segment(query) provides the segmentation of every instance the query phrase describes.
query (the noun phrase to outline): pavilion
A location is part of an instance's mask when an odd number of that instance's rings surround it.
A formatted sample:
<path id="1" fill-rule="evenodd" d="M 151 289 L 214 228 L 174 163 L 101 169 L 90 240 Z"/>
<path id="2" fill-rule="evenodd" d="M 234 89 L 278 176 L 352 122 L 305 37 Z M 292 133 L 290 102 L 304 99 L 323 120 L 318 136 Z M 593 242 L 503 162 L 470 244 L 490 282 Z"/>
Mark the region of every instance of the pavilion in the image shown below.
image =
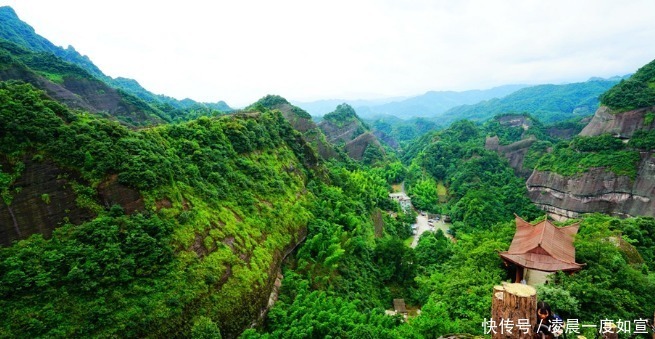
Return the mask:
<path id="1" fill-rule="evenodd" d="M 534 283 L 543 283 L 548 273 L 560 271 L 573 272 L 580 270 L 583 266 L 575 262 L 575 249 L 573 245 L 573 240 L 579 229 L 579 223 L 564 227 L 556 227 L 547 219 L 533 225 L 516 215 L 515 219 L 516 225 L 516 232 L 508 251 L 499 253 L 507 265 L 516 267 L 516 283 L 525 280 L 532 280 L 528 277 L 536 277 Z"/>

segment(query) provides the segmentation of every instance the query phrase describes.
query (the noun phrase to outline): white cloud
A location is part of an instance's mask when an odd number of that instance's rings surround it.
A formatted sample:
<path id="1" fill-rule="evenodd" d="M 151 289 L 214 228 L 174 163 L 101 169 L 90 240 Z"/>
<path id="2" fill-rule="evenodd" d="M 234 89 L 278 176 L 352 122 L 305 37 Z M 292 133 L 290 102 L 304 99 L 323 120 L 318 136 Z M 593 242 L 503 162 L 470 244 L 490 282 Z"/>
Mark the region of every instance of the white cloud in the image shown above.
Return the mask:
<path id="1" fill-rule="evenodd" d="M 655 2 L 644 0 L 626 2 L 606 1 L 409 1 L 338 0 L 326 2 L 284 0 L 219 1 L 211 2 L 197 0 L 148 2 L 118 0 L 102 3 L 79 1 L 14 0 L 0 2 L 9 5 L 40 34 L 59 45 L 73 45 L 80 53 L 88 55 L 106 74 L 134 78 L 151 91 L 181 98 L 188 97 L 204 101 L 226 100 L 231 105 L 246 105 L 271 92 L 296 100 L 392 96 L 417 94 L 430 90 L 460 90 L 482 88 L 511 83 L 531 83 L 583 81 L 592 76 L 609 76 L 629 73 L 655 58 L 655 27 L 652 23 Z"/>

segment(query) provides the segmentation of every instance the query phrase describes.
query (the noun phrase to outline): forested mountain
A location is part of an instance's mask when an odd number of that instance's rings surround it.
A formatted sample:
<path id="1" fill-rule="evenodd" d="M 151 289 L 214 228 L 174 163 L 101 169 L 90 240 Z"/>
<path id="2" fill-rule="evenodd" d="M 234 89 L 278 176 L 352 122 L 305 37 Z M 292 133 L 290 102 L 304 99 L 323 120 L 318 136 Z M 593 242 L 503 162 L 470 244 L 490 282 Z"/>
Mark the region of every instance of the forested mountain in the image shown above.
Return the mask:
<path id="1" fill-rule="evenodd" d="M 372 128 L 375 135 L 384 142 L 393 148 L 397 149 L 403 145 L 410 144 L 413 140 L 418 138 L 427 133 L 446 126 L 437 124 L 436 122 L 425 118 L 414 118 L 405 120 L 392 116 L 387 116 L 368 121 L 368 123 Z"/>
<path id="2" fill-rule="evenodd" d="M 0 6 L 0 39 L 2 39 L 13 42 L 29 50 L 36 52 L 46 52 L 54 55 L 62 59 L 79 66 L 95 77 L 102 78 L 106 78 L 102 71 L 96 66 L 92 62 L 88 57 L 80 55 L 71 45 L 66 49 L 56 46 L 42 36 L 38 35 L 32 27 L 26 23 L 20 20 L 14 10 L 8 6 Z"/>
<path id="3" fill-rule="evenodd" d="M 377 137 L 370 130 L 369 126 L 358 116 L 353 108 L 346 104 L 340 104 L 333 112 L 326 114 L 318 125 L 325 135 L 328 141 L 344 151 L 349 157 L 355 160 L 362 161 L 366 164 L 372 164 L 385 159 L 385 152 Z"/>
<path id="4" fill-rule="evenodd" d="M 460 119 L 468 119 L 478 121 L 484 121 L 498 114 L 513 113 L 529 113 L 545 123 L 568 120 L 577 116 L 592 115 L 599 103 L 598 97 L 617 83 L 621 78 L 616 77 L 608 79 L 593 78 L 585 82 L 560 85 L 539 85 L 521 89 L 500 99 L 493 99 L 475 104 L 456 107 L 449 110 L 438 116 L 441 120 L 452 121 Z"/>
<path id="5" fill-rule="evenodd" d="M 487 135 L 485 143 L 485 149 L 495 151 L 507 158 L 511 167 L 515 170 L 516 174 L 526 179 L 530 176 L 538 160 L 551 149 L 553 145 L 561 141 L 571 139 L 581 131 L 589 121 L 590 117 L 579 117 L 571 120 L 545 125 L 528 113 L 521 114 L 509 114 L 499 115 L 488 121 L 483 125 Z"/>
<path id="6" fill-rule="evenodd" d="M 202 115 L 212 114 L 212 110 L 227 112 L 232 110 L 225 102 L 221 101 L 214 103 L 200 103 L 189 99 L 179 100 L 162 95 L 155 95 L 142 87 L 134 80 L 119 77 L 115 79 L 105 75 L 87 56 L 81 56 L 71 45 L 66 49 L 56 46 L 46 39 L 36 33 L 32 27 L 19 19 L 14 10 L 8 6 L 1 6 L 0 11 L 0 38 L 12 42 L 25 49 L 37 53 L 47 53 L 44 55 L 53 55 L 84 70 L 93 78 L 100 81 L 113 88 L 125 92 L 120 95 L 128 94 L 145 101 L 152 106 L 150 110 L 160 111 L 172 119 L 178 119 L 182 116 L 196 117 Z"/>
<path id="7" fill-rule="evenodd" d="M 238 112 L 223 113 L 182 100 L 180 110 L 113 88 L 83 67 L 43 50 L 39 51 L 5 40 L 0 40 L 0 302 L 0 338 L 67 337 L 317 338 L 332 337 L 373 338 L 436 338 L 452 333 L 483 335 L 482 322 L 490 317 L 492 287 L 513 279 L 497 253 L 508 249 L 514 233 L 514 213 L 528 220 L 542 221 L 545 213 L 529 200 L 534 194 L 506 154 L 518 143 L 528 143 L 521 167 L 575 177 L 597 167 L 652 191 L 639 177 L 653 178 L 653 109 L 646 107 L 614 114 L 615 128 L 636 120 L 639 127 L 618 136 L 628 144 L 608 134 L 570 137 L 582 128 L 580 119 L 547 125 L 534 114 L 504 114 L 481 124 L 462 119 L 437 131 L 419 119 L 407 122 L 406 129 L 390 119 L 371 123 L 402 142 L 398 151 L 383 146 L 350 105 L 340 105 L 317 125 L 305 111 L 279 96 L 269 95 Z M 655 219 L 646 216 L 621 218 L 599 214 L 585 214 L 559 225 L 582 222 L 575 241 L 576 261 L 585 265 L 576 275 L 558 273 L 538 289 L 539 299 L 550 303 L 564 319 L 580 319 L 580 325 L 598 325 L 602 319 L 647 319 L 653 313 L 655 281 Z M 624 109 L 633 104 L 620 97 L 642 99 L 653 81 L 648 64 L 609 96 Z M 412 249 L 412 227 L 419 211 L 451 216 L 450 231 L 424 232 Z M 407 191 L 415 209 L 404 210 L 388 196 L 392 189 Z M 409 317 L 385 314 L 399 297 L 406 301 Z M 635 155 L 649 161 L 648 170 L 634 170 Z M 133 92 L 148 95 L 135 81 L 120 79 Z M 594 336 L 598 329 L 584 326 L 580 335 Z M 102 108 L 108 96 L 115 110 Z M 586 177 L 609 187 L 608 180 Z M 3 32 L 9 37 L 21 34 L 16 30 Z"/>
<path id="8" fill-rule="evenodd" d="M 17 80 L 27 82 L 46 91 L 49 95 L 72 108 L 81 109 L 115 118 L 130 125 L 148 125 L 157 124 L 169 119 L 164 112 L 127 93 L 110 87 L 81 68 L 49 53 L 42 52 L 38 53 L 32 52 L 8 41 L 0 40 L 0 80 Z"/>
<path id="9" fill-rule="evenodd" d="M 0 85 L 1 146 L 0 150 L 3 240 L 31 238 L 0 251 L 0 292 L 2 296 L 2 337 L 20 333 L 31 336 L 49 336 L 120 335 L 124 336 L 169 335 L 190 331 L 194 317 L 204 315 L 220 321 L 223 334 L 237 333 L 257 316 L 266 303 L 282 256 L 305 236 L 310 214 L 307 205 L 314 199 L 307 189 L 317 158 L 279 112 L 255 111 L 217 119 L 203 118 L 186 124 L 166 125 L 136 132 L 110 121 L 71 111 L 49 99 L 31 85 L 6 82 Z"/>
<path id="10" fill-rule="evenodd" d="M 285 118 L 295 129 L 303 134 L 303 138 L 315 149 L 319 156 L 325 160 L 340 157 L 333 145 L 329 143 L 321 130 L 312 120 L 311 116 L 306 112 L 300 108 L 292 105 L 285 99 L 279 96 L 273 95 L 268 95 L 249 107 L 253 109 L 260 106 L 267 109 L 275 109 L 281 111 Z"/>
<path id="11" fill-rule="evenodd" d="M 567 217 L 577 217 L 583 213 L 598 212 L 624 216 L 635 216 L 640 215 L 655 216 L 655 210 L 653 190 L 655 186 L 654 158 L 655 142 L 654 124 L 655 110 L 655 91 L 651 90 L 655 82 L 655 60 L 641 68 L 630 78 L 622 81 L 601 96 L 602 106 L 598 109 L 588 125 L 581 131 L 580 135 L 569 142 L 554 144 L 552 152 L 545 154 L 535 165 L 535 169 L 527 183 L 531 193 L 532 200 L 542 208 L 554 214 Z"/>
<path id="12" fill-rule="evenodd" d="M 601 103 L 616 112 L 622 112 L 635 109 L 655 106 L 655 60 L 641 68 L 633 75 L 627 79 L 622 79 L 621 82 L 602 95 L 600 99 Z"/>

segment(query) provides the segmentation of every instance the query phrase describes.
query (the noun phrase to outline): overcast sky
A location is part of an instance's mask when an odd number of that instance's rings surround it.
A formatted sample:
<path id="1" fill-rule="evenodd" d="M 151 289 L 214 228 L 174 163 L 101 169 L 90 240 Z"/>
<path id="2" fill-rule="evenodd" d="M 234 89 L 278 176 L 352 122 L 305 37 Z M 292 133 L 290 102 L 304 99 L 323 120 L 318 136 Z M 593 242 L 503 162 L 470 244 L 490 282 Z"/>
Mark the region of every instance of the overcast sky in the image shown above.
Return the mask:
<path id="1" fill-rule="evenodd" d="M 323 99 L 369 99 L 396 96 L 418 95 L 430 90 L 454 90 L 485 89 L 504 84 L 562 83 L 584 81 L 593 76 L 606 77 L 631 73 L 655 58 L 655 0 L 535 1 L 526 0 L 508 1 L 439 1 L 345 0 L 313 1 L 307 0 L 147 1 L 0 0 L 0 4 L 13 6 L 20 18 L 35 28 L 36 32 L 59 46 L 73 45 L 81 54 L 88 56 L 106 75 L 133 78 L 150 91 L 182 99 L 188 97 L 202 102 L 224 100 L 233 107 L 248 105 L 266 94 L 278 94 L 295 101 Z"/>

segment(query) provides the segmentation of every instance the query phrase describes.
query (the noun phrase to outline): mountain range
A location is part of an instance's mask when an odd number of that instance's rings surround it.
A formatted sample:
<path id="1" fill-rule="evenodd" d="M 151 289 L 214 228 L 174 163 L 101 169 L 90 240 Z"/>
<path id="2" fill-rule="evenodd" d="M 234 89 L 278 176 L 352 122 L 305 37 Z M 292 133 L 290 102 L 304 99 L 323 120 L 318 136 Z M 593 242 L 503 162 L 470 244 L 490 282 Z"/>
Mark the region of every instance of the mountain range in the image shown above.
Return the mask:
<path id="1" fill-rule="evenodd" d="M 486 120 L 499 113 L 512 113 L 531 112 L 544 121 L 558 121 L 581 115 L 591 115 L 598 106 L 598 96 L 624 77 L 617 77 L 607 79 L 593 78 L 586 82 L 558 85 L 543 85 L 531 86 L 523 84 L 506 85 L 484 90 L 454 91 L 430 91 L 418 96 L 388 98 L 372 100 L 338 100 L 334 99 L 309 102 L 292 102 L 316 118 L 333 111 L 340 103 L 346 103 L 353 107 L 360 117 L 366 119 L 375 119 L 392 116 L 404 119 L 423 117 L 435 120 L 440 126 L 459 119 Z M 104 83 L 112 89 L 122 91 L 112 96 L 129 95 L 135 97 L 126 100 L 143 107 L 148 106 L 149 114 L 158 116 L 162 119 L 172 121 L 211 113 L 211 111 L 228 112 L 234 110 L 223 101 L 211 103 L 203 103 L 188 99 L 179 100 L 163 95 L 153 93 L 142 87 L 136 80 L 121 77 L 113 78 L 106 75 L 86 56 L 82 55 L 71 46 L 64 48 L 55 45 L 35 32 L 31 26 L 20 20 L 12 8 L 5 6 L 0 8 L 0 38 L 16 44 L 34 53 L 50 53 L 81 68 L 91 76 Z M 140 99 L 144 103 L 138 103 L 134 99 Z"/>
<path id="2" fill-rule="evenodd" d="M 12 8 L 4 5 L 0 10 L 0 38 L 13 43 L 34 53 L 49 53 L 79 67 L 93 77 L 103 82 L 110 87 L 124 92 L 146 102 L 153 110 L 166 111 L 164 115 L 175 116 L 181 113 L 171 113 L 176 110 L 216 110 L 226 112 L 233 110 L 223 101 L 212 103 L 205 103 L 197 102 L 191 99 L 178 100 L 167 96 L 154 94 L 142 87 L 136 80 L 118 77 L 113 78 L 106 75 L 86 56 L 81 55 L 71 45 L 65 49 L 55 45 L 35 32 L 34 28 L 20 19 Z"/>
<path id="3" fill-rule="evenodd" d="M 655 60 L 644 67 L 603 93 L 594 117 L 579 118 L 598 105 L 598 94 L 608 81 L 596 79 L 577 84 L 524 87 L 503 96 L 449 110 L 480 106 L 478 110 L 450 114 L 444 107 L 466 100 L 478 100 L 480 93 L 438 92 L 372 105 L 414 111 L 435 109 L 436 116 L 403 120 L 390 114 L 369 123 L 348 103 L 339 104 L 316 123 L 308 112 L 277 95 L 266 96 L 244 109 L 230 111 L 219 103 L 201 103 L 153 94 L 131 79 L 108 77 L 72 48 L 62 49 L 41 38 L 8 7 L 0 7 L 0 42 L 0 338 L 81 337 L 300 338 L 431 338 L 454 333 L 467 337 L 480 336 L 493 304 L 490 297 L 502 281 L 514 278 L 518 268 L 502 262 L 497 251 L 510 247 L 515 217 L 544 220 L 544 211 L 555 217 L 581 217 L 580 230 L 575 240 L 576 259 L 585 265 L 577 274 L 559 274 L 538 292 L 539 299 L 551 303 L 567 319 L 643 319 L 652 315 L 655 286 L 655 219 L 637 216 L 655 216 Z M 394 187 L 407 193 L 418 212 L 449 215 L 448 238 L 442 230 L 411 235 L 418 213 L 404 210 L 388 196 Z M 413 312 L 408 320 L 385 314 L 402 297 Z M 529 110 L 531 114 L 503 114 L 487 119 L 500 106 L 502 112 Z M 541 119 L 564 121 L 542 125 Z M 534 314 L 534 308 L 526 307 L 525 315 Z"/>
<path id="4" fill-rule="evenodd" d="M 405 119 L 416 117 L 431 117 L 444 112 L 453 107 L 466 104 L 473 104 L 481 101 L 505 96 L 528 85 L 506 85 L 484 90 L 471 90 L 458 92 L 454 91 L 429 91 L 421 95 L 404 98 L 392 98 L 372 100 L 322 100 L 311 102 L 295 102 L 296 105 L 304 109 L 314 116 L 321 116 L 333 110 L 336 105 L 346 103 L 353 107 L 362 118 L 375 118 L 380 116 L 389 115 Z"/>

